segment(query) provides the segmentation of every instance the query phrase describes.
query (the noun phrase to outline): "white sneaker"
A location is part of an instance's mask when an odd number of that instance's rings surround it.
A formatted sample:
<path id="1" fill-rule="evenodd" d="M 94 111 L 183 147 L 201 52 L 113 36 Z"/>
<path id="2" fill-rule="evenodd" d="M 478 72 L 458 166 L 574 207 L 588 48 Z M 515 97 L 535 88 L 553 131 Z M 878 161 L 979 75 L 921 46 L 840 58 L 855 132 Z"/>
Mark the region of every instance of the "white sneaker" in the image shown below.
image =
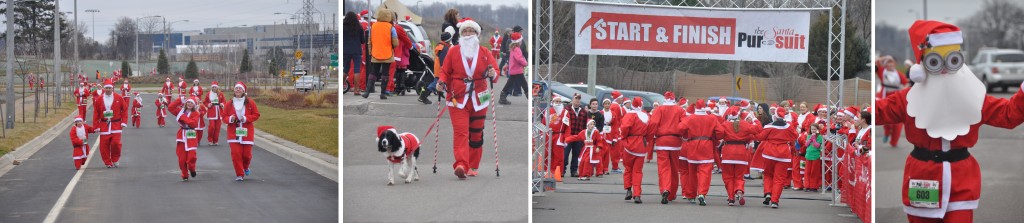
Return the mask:
<path id="1" fill-rule="evenodd" d="M 115 167 L 119 167 L 119 162 L 114 162 L 113 165 Z"/>
<path id="2" fill-rule="evenodd" d="M 239 177 L 241 176 L 237 177 L 234 179 L 237 181 L 243 181 L 244 180 L 243 177 Z"/>

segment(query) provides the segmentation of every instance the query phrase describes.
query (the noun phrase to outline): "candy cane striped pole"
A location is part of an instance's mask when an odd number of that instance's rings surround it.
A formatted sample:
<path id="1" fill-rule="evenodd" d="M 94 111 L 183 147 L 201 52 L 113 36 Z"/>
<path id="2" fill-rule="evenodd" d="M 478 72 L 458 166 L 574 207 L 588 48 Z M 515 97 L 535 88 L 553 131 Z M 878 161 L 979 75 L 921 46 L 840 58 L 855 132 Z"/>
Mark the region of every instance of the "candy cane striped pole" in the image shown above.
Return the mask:
<path id="1" fill-rule="evenodd" d="M 493 101 L 494 93 L 494 88 L 493 84 L 496 82 L 492 81 L 491 90 L 491 103 L 492 107 L 491 109 L 492 121 L 493 137 L 495 153 L 494 154 L 495 161 L 495 165 L 496 177 L 500 177 L 498 145 L 497 124 L 496 110 L 497 104 Z"/>
<path id="2" fill-rule="evenodd" d="M 437 162 L 438 152 L 439 132 L 439 127 L 434 129 L 435 133 L 434 153 L 433 166 L 433 173 L 436 174 L 437 172 Z M 446 101 L 438 101 L 438 105 L 437 109 L 438 113 L 440 113 L 443 105 L 444 107 L 445 105 Z M 435 123 L 436 125 L 436 120 Z M 429 135 L 429 130 L 428 133 Z"/>

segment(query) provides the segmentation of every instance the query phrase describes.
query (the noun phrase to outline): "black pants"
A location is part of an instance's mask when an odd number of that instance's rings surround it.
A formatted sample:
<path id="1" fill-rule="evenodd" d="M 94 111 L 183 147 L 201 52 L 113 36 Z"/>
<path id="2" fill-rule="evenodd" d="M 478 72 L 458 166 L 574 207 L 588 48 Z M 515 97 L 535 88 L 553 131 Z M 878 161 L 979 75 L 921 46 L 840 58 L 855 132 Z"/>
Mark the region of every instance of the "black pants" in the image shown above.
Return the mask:
<path id="1" fill-rule="evenodd" d="M 575 142 L 570 143 L 565 147 L 564 152 L 564 156 L 563 165 L 569 165 L 570 174 L 577 174 L 577 171 L 579 163 L 579 157 L 584 143 L 581 141 Z M 568 168 L 563 168 L 564 171 Z"/>
<path id="2" fill-rule="evenodd" d="M 500 60 L 499 67 L 499 68 L 503 68 L 508 64 L 509 54 L 510 53 L 499 53 L 499 58 L 495 58 Z M 506 75 L 509 75 L 507 74 L 509 73 L 505 72 Z"/>
<path id="3" fill-rule="evenodd" d="M 401 68 L 397 68 L 394 76 L 395 78 L 395 89 L 396 93 L 399 91 L 403 91 L 407 87 L 409 87 L 405 85 L 405 80 L 407 75 L 406 72 L 409 69 Z"/>
<path id="4" fill-rule="evenodd" d="M 344 67 L 342 76 L 348 75 L 348 74 L 350 70 L 354 71 L 354 73 L 357 73 L 361 72 L 361 55 L 359 54 L 343 54 Z"/>
<path id="5" fill-rule="evenodd" d="M 525 75 L 521 74 L 516 75 L 510 75 L 508 80 L 502 90 L 501 98 L 505 98 L 507 95 L 512 94 L 517 90 L 522 90 L 522 92 L 527 92 L 527 85 Z"/>
<path id="6" fill-rule="evenodd" d="M 387 85 L 388 74 L 391 63 L 374 63 L 376 62 L 370 64 L 369 71 L 368 69 L 366 80 L 367 81 L 366 86 L 367 93 L 372 93 L 374 85 L 379 78 L 380 82 L 381 82 L 380 87 L 381 93 L 385 92 Z"/>

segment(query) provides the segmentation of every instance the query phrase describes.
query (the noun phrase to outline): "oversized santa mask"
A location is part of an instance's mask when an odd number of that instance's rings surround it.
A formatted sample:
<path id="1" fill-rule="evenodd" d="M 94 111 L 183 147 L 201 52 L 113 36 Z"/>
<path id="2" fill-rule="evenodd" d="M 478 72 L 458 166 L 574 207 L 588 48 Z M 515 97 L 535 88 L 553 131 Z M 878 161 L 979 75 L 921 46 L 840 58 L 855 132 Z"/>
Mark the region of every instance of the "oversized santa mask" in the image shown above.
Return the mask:
<path id="1" fill-rule="evenodd" d="M 950 24 L 929 20 L 918 20 L 909 28 L 911 42 L 918 62 L 910 68 L 910 77 L 916 83 L 907 94 L 907 114 L 915 119 L 915 125 L 919 128 L 925 129 L 929 136 L 935 138 L 941 138 L 952 141 L 958 136 L 967 134 L 970 130 L 970 126 L 981 121 L 981 112 L 986 93 L 985 86 L 964 63 L 961 48 L 963 38 L 959 28 Z"/>

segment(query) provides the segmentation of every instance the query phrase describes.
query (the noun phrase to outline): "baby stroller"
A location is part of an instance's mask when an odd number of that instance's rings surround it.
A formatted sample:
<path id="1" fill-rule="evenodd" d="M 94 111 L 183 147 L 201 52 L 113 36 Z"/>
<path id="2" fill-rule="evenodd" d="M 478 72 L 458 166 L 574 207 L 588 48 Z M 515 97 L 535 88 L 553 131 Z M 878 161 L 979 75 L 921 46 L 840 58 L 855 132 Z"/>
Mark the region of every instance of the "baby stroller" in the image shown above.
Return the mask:
<path id="1" fill-rule="evenodd" d="M 395 74 L 400 76 L 396 77 L 396 93 L 399 95 L 404 95 L 410 91 L 414 92 L 418 95 L 425 91 L 428 84 L 433 81 L 433 68 L 434 60 L 428 55 L 422 54 L 415 50 L 410 50 L 410 55 L 411 61 L 405 73 L 401 74 Z"/>

